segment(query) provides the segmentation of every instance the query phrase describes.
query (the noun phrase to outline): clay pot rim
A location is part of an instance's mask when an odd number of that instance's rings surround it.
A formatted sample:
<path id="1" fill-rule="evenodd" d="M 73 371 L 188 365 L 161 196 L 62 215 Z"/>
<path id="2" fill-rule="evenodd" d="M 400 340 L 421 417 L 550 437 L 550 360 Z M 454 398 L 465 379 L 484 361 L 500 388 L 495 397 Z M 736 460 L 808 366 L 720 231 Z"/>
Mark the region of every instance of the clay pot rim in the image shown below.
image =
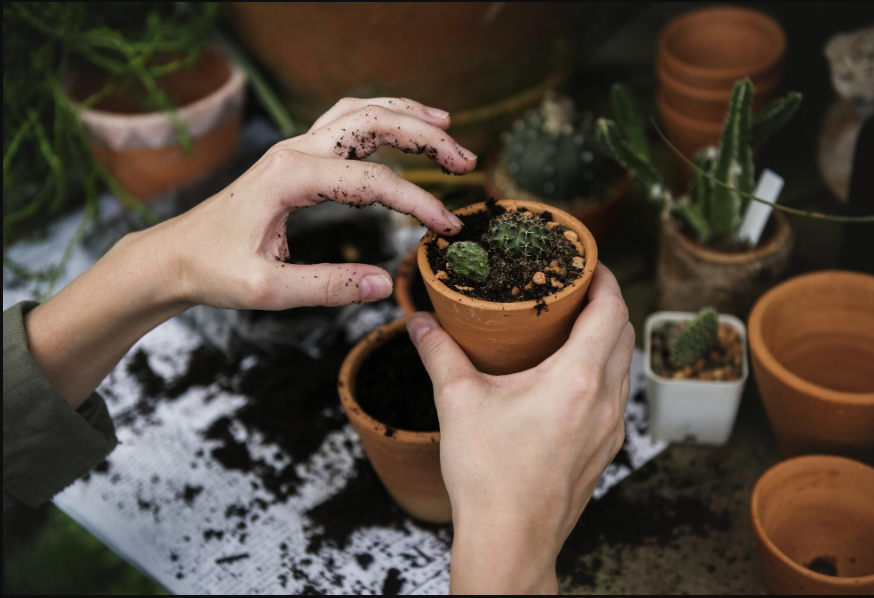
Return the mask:
<path id="1" fill-rule="evenodd" d="M 693 77 L 704 79 L 717 83 L 724 80 L 734 81 L 748 75 L 752 76 L 771 71 L 779 63 L 786 51 L 787 41 L 785 32 L 778 22 L 763 12 L 741 7 L 723 6 L 701 8 L 685 12 L 671 20 L 662 30 L 657 41 L 657 60 L 665 63 L 668 68 L 689 73 Z M 703 67 L 690 64 L 677 57 L 670 51 L 671 37 L 681 32 L 684 28 L 693 27 L 702 22 L 713 20 L 723 20 L 728 14 L 745 17 L 750 22 L 754 21 L 770 34 L 775 43 L 770 54 L 759 61 L 749 65 L 726 68 Z"/>
<path id="2" fill-rule="evenodd" d="M 586 205 L 575 211 L 579 216 L 571 214 L 575 218 L 579 219 L 608 208 L 622 199 L 629 191 L 632 181 L 631 175 L 627 170 L 623 170 L 623 175 L 615 180 L 611 186 L 610 191 L 606 196 Z M 498 186 L 494 176 L 503 152 L 503 145 L 488 156 L 485 162 L 483 186 L 488 196 L 496 197 L 506 194 Z M 533 201 L 547 205 L 550 205 L 547 200 L 537 197 L 534 193 L 526 192 L 537 199 L 519 201 Z M 574 201 L 572 200 L 554 200 L 558 201 Z"/>
<path id="3" fill-rule="evenodd" d="M 709 121 L 704 121 L 686 116 L 677 111 L 667 100 L 665 90 L 660 88 L 656 94 L 656 102 L 659 113 L 663 119 L 673 121 L 679 126 L 686 129 L 690 129 L 696 132 L 708 135 L 715 135 L 720 136 L 724 125 L 723 119 L 717 122 Z"/>
<path id="4" fill-rule="evenodd" d="M 355 386 L 359 369 L 361 365 L 370 353 L 398 334 L 406 333 L 407 316 L 388 323 L 371 332 L 361 339 L 347 355 L 341 366 L 338 378 L 338 393 L 342 404 L 350 420 L 354 419 L 363 425 L 374 430 L 388 441 L 414 445 L 429 445 L 440 442 L 440 432 L 415 432 L 387 425 L 375 419 L 365 412 L 355 398 Z M 389 427 L 395 432 L 390 436 L 384 434 Z"/>
<path id="5" fill-rule="evenodd" d="M 217 46 L 212 43 L 203 47 L 203 52 L 210 52 L 221 58 L 228 68 L 228 78 L 219 88 L 195 101 L 182 106 L 174 107 L 179 119 L 185 122 L 189 121 L 191 116 L 201 111 L 207 106 L 217 102 L 223 102 L 227 98 L 235 94 L 245 83 L 246 77 L 241 68 L 235 63 Z M 97 123 L 102 126 L 112 125 L 137 126 L 137 127 L 155 125 L 159 123 L 164 123 L 170 118 L 164 111 L 155 111 L 143 113 L 122 113 L 82 107 L 76 102 L 81 119 Z"/>
<path id="6" fill-rule="evenodd" d="M 654 326 L 664 320 L 678 322 L 688 321 L 695 317 L 695 312 L 663 310 L 651 313 L 645 320 L 644 328 L 645 332 L 644 343 L 644 369 L 645 375 L 656 383 L 668 385 L 699 385 L 708 387 L 713 386 L 717 387 L 744 386 L 749 376 L 749 369 L 747 350 L 749 343 L 747 329 L 742 320 L 730 314 L 718 313 L 718 320 L 720 324 L 725 323 L 735 328 L 740 334 L 742 341 L 742 374 L 740 378 L 732 381 L 665 378 L 655 373 L 651 366 L 651 357 L 652 351 L 651 342 L 652 330 Z"/>
<path id="7" fill-rule="evenodd" d="M 774 287 L 760 297 L 751 311 L 748 322 L 748 331 L 750 351 L 761 363 L 764 368 L 774 377 L 797 392 L 813 396 L 819 399 L 843 404 L 862 405 L 874 405 L 874 392 L 861 392 L 857 393 L 835 390 L 808 381 L 787 369 L 776 358 L 765 343 L 762 332 L 762 324 L 766 309 L 775 301 L 787 294 L 795 293 L 798 288 L 821 283 L 828 285 L 827 281 L 833 277 L 866 281 L 874 290 L 874 276 L 856 272 L 836 270 L 826 270 L 796 276 Z"/>
<path id="8" fill-rule="evenodd" d="M 582 222 L 563 210 L 538 202 L 510 199 L 501 199 L 495 203 L 508 209 L 525 208 L 534 213 L 550 212 L 554 215 L 559 215 L 569 220 L 574 227 L 585 249 L 585 267 L 581 276 L 557 292 L 537 300 L 501 303 L 472 298 L 451 289 L 438 279 L 432 270 L 428 261 L 425 246 L 437 236 L 430 230 L 420 242 L 417 252 L 419 269 L 425 284 L 454 302 L 479 310 L 505 312 L 535 309 L 535 306 L 545 304 L 549 306 L 582 289 L 585 283 L 591 281 L 598 259 L 597 245 L 594 238 Z M 457 215 L 465 215 L 485 210 L 486 202 L 480 202 L 453 211 Z"/>
<path id="9" fill-rule="evenodd" d="M 661 61 L 656 61 L 656 74 L 662 85 L 694 100 L 705 102 L 725 102 L 727 110 L 732 93 L 732 88 L 718 89 L 698 88 L 678 80 L 670 72 Z M 771 73 L 762 81 L 755 85 L 754 94 L 766 94 L 776 88 L 781 81 L 780 73 L 776 71 Z"/>
<path id="10" fill-rule="evenodd" d="M 726 265 L 734 265 L 750 263 L 763 259 L 775 253 L 791 239 L 791 230 L 788 218 L 779 211 L 773 211 L 771 215 L 775 220 L 777 230 L 765 244 L 746 251 L 728 253 L 712 249 L 691 239 L 681 231 L 674 220 L 668 214 L 663 214 L 663 222 L 665 226 L 673 227 L 680 241 L 686 249 L 698 258 L 708 262 Z"/>
<path id="11" fill-rule="evenodd" d="M 831 455 L 804 455 L 781 461 L 770 468 L 761 476 L 754 487 L 751 497 L 750 506 L 750 514 L 754 530 L 761 544 L 765 546 L 769 552 L 796 572 L 809 579 L 835 586 L 851 588 L 856 587 L 861 583 L 869 583 L 874 582 L 874 574 L 858 577 L 833 577 L 814 572 L 798 564 L 783 553 L 768 537 L 763 528 L 759 511 L 759 500 L 762 489 L 769 479 L 781 471 L 790 468 L 797 469 L 814 469 L 841 466 L 845 468 L 849 466 L 855 467 L 874 475 L 874 469 L 863 463 L 849 458 Z M 812 467 L 805 467 L 808 463 Z"/>

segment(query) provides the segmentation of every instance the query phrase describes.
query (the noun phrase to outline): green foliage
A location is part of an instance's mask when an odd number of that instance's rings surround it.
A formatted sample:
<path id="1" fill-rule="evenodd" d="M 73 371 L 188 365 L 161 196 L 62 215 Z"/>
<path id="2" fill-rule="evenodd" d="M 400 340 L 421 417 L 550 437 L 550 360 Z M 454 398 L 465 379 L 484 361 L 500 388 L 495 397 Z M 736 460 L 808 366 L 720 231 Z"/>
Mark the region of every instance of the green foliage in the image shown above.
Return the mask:
<path id="1" fill-rule="evenodd" d="M 787 123 L 800 106 L 801 95 L 793 91 L 772 103 L 752 117 L 753 84 L 748 78 L 735 82 L 719 147 L 702 148 L 696 156 L 688 195 L 677 199 L 666 188 L 661 175 L 650 162 L 645 147 L 643 121 L 627 87 L 617 83 L 612 90 L 613 110 L 617 120 L 598 119 L 598 134 L 616 159 L 623 164 L 653 200 L 660 201 L 669 214 L 695 233 L 701 242 L 716 244 L 736 241 L 739 228 L 755 183 L 753 151 L 772 134 Z"/>
<path id="2" fill-rule="evenodd" d="M 718 314 L 713 308 L 705 308 L 698 313 L 694 319 L 688 322 L 674 340 L 671 349 L 671 361 L 675 367 L 684 367 L 693 364 L 708 353 L 718 343 Z"/>
<path id="3" fill-rule="evenodd" d="M 505 254 L 521 258 L 526 257 L 538 257 L 546 250 L 549 244 L 548 232 L 543 219 L 529 212 L 508 211 L 492 220 L 490 226 L 490 234 L 492 245 L 495 249 Z"/>
<path id="4" fill-rule="evenodd" d="M 481 246 L 474 242 L 463 241 L 454 243 L 448 247 L 447 252 L 448 266 L 451 271 L 464 277 L 477 284 L 483 284 L 488 280 L 489 272 L 488 254 Z"/>

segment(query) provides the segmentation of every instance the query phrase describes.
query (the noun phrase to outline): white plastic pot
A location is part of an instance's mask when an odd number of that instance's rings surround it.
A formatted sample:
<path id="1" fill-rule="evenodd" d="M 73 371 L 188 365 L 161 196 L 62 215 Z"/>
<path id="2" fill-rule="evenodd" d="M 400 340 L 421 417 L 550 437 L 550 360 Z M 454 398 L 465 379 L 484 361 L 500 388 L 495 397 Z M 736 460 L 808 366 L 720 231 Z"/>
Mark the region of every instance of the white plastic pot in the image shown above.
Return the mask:
<path id="1" fill-rule="evenodd" d="M 696 314 L 692 312 L 661 311 L 648 316 L 645 325 L 645 357 L 646 391 L 649 403 L 650 430 L 657 439 L 675 442 L 688 442 L 710 445 L 722 445 L 728 440 L 732 431 L 748 374 L 747 342 L 746 327 L 742 321 L 731 315 L 719 314 L 719 322 L 728 324 L 739 331 L 742 345 L 742 376 L 735 381 L 676 380 L 662 377 L 654 373 L 651 366 L 651 336 L 653 330 L 666 322 L 681 322 L 693 319 Z"/>

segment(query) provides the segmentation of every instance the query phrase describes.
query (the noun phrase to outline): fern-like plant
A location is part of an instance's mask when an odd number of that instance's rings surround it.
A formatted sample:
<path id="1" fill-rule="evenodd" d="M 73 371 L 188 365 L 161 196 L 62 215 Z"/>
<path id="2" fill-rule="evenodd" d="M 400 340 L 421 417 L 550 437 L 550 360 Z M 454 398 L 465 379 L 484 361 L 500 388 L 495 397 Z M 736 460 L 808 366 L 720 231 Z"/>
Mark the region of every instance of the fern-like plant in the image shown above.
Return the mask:
<path id="1" fill-rule="evenodd" d="M 633 96 L 627 87 L 617 83 L 612 87 L 612 99 L 615 121 L 603 118 L 598 121 L 598 134 L 615 158 L 626 167 L 653 200 L 659 201 L 670 214 L 693 230 L 701 242 L 712 243 L 735 241 L 755 182 L 753 151 L 789 121 L 800 106 L 802 96 L 794 91 L 774 101 L 753 116 L 752 109 L 754 86 L 748 78 L 735 82 L 719 147 L 712 146 L 701 149 L 696 156 L 689 193 L 677 199 L 666 186 L 660 172 L 651 164 L 645 136 L 645 124 Z"/>

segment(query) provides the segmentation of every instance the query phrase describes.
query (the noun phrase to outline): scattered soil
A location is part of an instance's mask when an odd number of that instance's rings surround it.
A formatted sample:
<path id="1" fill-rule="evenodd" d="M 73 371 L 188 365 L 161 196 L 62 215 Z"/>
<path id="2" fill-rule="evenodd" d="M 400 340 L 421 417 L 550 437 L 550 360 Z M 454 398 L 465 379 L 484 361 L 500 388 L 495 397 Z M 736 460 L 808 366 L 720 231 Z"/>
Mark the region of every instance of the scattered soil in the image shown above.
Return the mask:
<path id="1" fill-rule="evenodd" d="M 372 352 L 364 361 L 359 370 L 356 383 L 356 398 L 362 409 L 373 418 L 387 426 L 386 435 L 391 436 L 396 429 L 420 432 L 438 431 L 439 427 L 432 383 L 413 344 L 406 333 L 394 336 Z"/>
<path id="2" fill-rule="evenodd" d="M 486 201 L 487 210 L 460 217 L 465 226 L 459 234 L 453 237 L 438 237 L 426 245 L 429 263 L 434 272 L 445 271 L 448 276 L 443 282 L 446 286 L 469 297 L 495 302 L 508 303 L 541 299 L 557 292 L 561 289 L 553 285 L 550 279 L 554 279 L 562 286 L 566 286 L 581 276 L 583 270 L 573 266 L 573 258 L 581 255 L 573 243 L 564 237 L 567 227 L 559 226 L 548 229 L 550 248 L 539 258 L 519 258 L 506 256 L 490 247 L 489 226 L 492 219 L 508 211 L 493 200 Z M 461 241 L 471 241 L 479 243 L 489 254 L 490 277 L 484 285 L 478 286 L 466 278 L 453 273 L 447 269 L 446 248 L 439 248 L 440 238 L 450 243 Z M 545 276 L 545 284 L 531 284 L 537 272 Z M 554 220 L 548 211 L 540 215 L 547 222 Z M 558 263 L 555 267 L 549 265 L 554 261 Z M 517 294 L 513 294 L 514 287 L 518 289 Z"/>
<path id="3" fill-rule="evenodd" d="M 737 381 L 742 375 L 742 360 L 743 348 L 739 332 L 729 324 L 719 324 L 717 346 L 709 352 L 707 356 L 698 360 L 695 364 L 684 367 L 676 367 L 670 360 L 670 346 L 672 341 L 686 324 L 671 322 L 653 330 L 651 342 L 652 350 L 652 370 L 660 377 L 675 379 L 688 379 L 712 381 Z"/>

